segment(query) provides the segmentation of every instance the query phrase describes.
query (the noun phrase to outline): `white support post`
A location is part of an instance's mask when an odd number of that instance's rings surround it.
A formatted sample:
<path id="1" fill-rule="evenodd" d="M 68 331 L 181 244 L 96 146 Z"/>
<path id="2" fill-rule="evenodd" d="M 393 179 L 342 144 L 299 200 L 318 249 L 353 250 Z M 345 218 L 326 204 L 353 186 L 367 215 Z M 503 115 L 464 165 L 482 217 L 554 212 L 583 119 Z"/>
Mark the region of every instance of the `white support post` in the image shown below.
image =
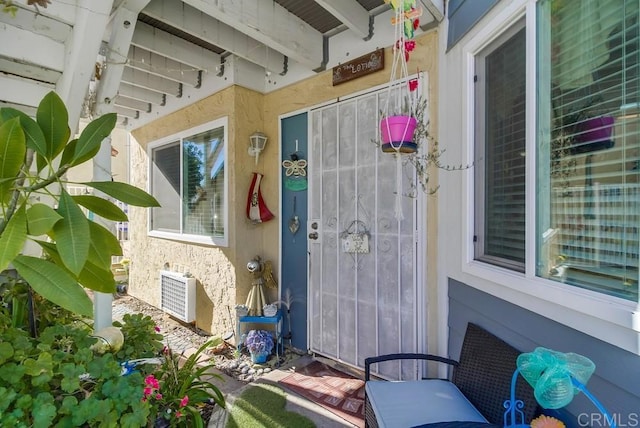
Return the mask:
<path id="1" fill-rule="evenodd" d="M 97 93 L 96 115 L 101 115 L 113 111 L 113 100 L 117 94 L 117 89 L 121 78 L 135 26 L 139 12 L 148 4 L 149 0 L 130 0 L 122 2 L 111 18 L 112 30 L 107 57 L 107 63 L 111 62 L 103 74 Z M 112 294 L 96 292 L 94 296 L 94 327 L 96 331 L 112 325 L 112 304 L 113 298 Z M 109 137 L 102 142 L 99 152 L 93 159 L 93 181 L 106 181 L 111 180 L 111 138 Z M 108 228 L 115 233 L 113 222 L 108 222 Z"/>

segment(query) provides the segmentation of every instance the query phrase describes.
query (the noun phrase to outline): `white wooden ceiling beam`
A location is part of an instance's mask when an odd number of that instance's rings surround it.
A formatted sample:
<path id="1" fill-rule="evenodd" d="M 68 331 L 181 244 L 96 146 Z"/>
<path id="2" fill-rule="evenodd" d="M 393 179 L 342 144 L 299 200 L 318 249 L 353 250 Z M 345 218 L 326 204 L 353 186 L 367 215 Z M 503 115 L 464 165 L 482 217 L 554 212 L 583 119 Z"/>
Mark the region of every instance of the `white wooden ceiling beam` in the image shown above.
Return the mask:
<path id="1" fill-rule="evenodd" d="M 243 33 L 288 57 L 293 60 L 310 68 L 317 69 L 323 66 L 323 35 L 308 24 L 273 1 L 255 0 L 185 0 L 184 2 L 200 10 L 210 16 Z"/>
<path id="2" fill-rule="evenodd" d="M 140 101 L 162 106 L 166 104 L 166 95 L 162 93 L 155 91 L 139 87 L 134 86 L 130 84 L 122 82 L 118 89 L 118 94 L 128 98 Z"/>
<path id="3" fill-rule="evenodd" d="M 154 27 L 142 22 L 138 22 L 132 40 L 132 45 L 142 48 L 160 55 L 165 56 L 181 63 L 186 64 L 193 68 L 197 68 L 206 71 L 213 72 L 220 63 L 220 55 Z"/>
<path id="4" fill-rule="evenodd" d="M 72 26 L 70 25 L 37 13 L 33 8 L 19 10 L 15 15 L 8 13 L 0 13 L 0 22 L 47 37 L 63 44 L 68 38 L 72 30 Z"/>
<path id="5" fill-rule="evenodd" d="M 29 78 L 40 81 L 55 84 L 61 76 L 61 72 L 29 64 L 25 64 L 12 60 L 0 57 L 0 70 L 6 73 L 23 76 Z"/>
<path id="6" fill-rule="evenodd" d="M 36 117 L 37 107 L 27 106 L 19 104 L 11 103 L 0 101 L 0 108 L 13 108 L 23 112 L 24 113 L 33 118 L 35 118 Z"/>
<path id="7" fill-rule="evenodd" d="M 165 79 L 155 75 L 152 75 L 143 71 L 137 70 L 131 67 L 125 67 L 122 77 L 122 81 L 131 85 L 150 90 L 177 97 L 181 97 L 182 93 L 182 86 L 180 83 L 170 80 Z"/>
<path id="8" fill-rule="evenodd" d="M 200 87 L 201 71 L 184 64 L 180 63 L 171 59 L 146 50 L 139 47 L 131 46 L 128 56 L 128 66 L 160 77 L 178 82 L 194 87 Z"/>
<path id="9" fill-rule="evenodd" d="M 55 87 L 49 84 L 38 82 L 32 80 L 14 76 L 0 74 L 0 94 L 2 94 L 3 101 L 33 107 L 37 107 L 44 96 Z"/>
<path id="10" fill-rule="evenodd" d="M 115 11 L 111 14 L 110 21 L 111 31 L 107 51 L 105 56 L 106 60 L 106 66 L 102 75 L 97 91 L 97 103 L 95 107 L 96 114 L 100 115 L 111 112 L 110 104 L 117 94 L 124 70 L 126 64 L 128 60 L 128 54 L 131 46 L 131 42 L 139 13 L 149 2 L 149 0 L 124 0 L 118 2 L 118 6 Z"/>
<path id="11" fill-rule="evenodd" d="M 118 114 L 116 115 L 134 119 L 138 119 L 140 115 L 139 111 L 118 105 L 113 105 L 113 109 Z"/>
<path id="12" fill-rule="evenodd" d="M 191 6 L 175 0 L 155 0 L 142 12 L 154 18 L 234 54 L 273 72 L 281 73 L 285 72 L 285 58 L 283 54 L 252 38 L 247 35 Z"/>
<path id="13" fill-rule="evenodd" d="M 117 95 L 114 99 L 115 106 L 116 105 L 145 112 L 151 112 L 151 103 L 146 102 L 137 100 L 120 95 Z"/>
<path id="14" fill-rule="evenodd" d="M 38 34 L 6 24 L 0 24 L 0 38 L 3 42 L 0 45 L 0 55 L 9 58 L 13 58 L 20 62 L 30 64 L 34 64 L 42 67 L 61 72 L 65 69 L 65 45 L 43 35 Z M 0 14 L 6 14 L 1 11 Z"/>
<path id="15" fill-rule="evenodd" d="M 82 6 L 83 0 L 60 1 L 54 0 L 45 8 L 33 6 L 29 6 L 23 3 L 15 1 L 12 3 L 20 9 L 16 14 L 20 14 L 24 12 L 35 13 L 43 17 L 51 18 L 57 21 L 70 25 L 74 25 L 78 16 L 77 13 L 78 6 Z M 109 6 L 111 8 L 111 0 L 108 0 Z"/>
<path id="16" fill-rule="evenodd" d="M 82 105 L 91 79 L 95 72 L 95 65 L 102 41 L 103 36 L 109 20 L 113 0 L 103 0 L 98 2 L 91 0 L 77 0 L 76 23 L 73 28 L 71 40 L 67 42 L 66 53 L 63 58 L 65 65 L 63 74 L 57 85 L 56 90 L 64 102 L 69 112 L 69 125 L 72 130 L 77 130 Z"/>
<path id="17" fill-rule="evenodd" d="M 364 39 L 370 37 L 369 24 L 369 12 L 357 2 L 354 0 L 315 0 L 316 2 L 343 23 L 359 37 Z"/>

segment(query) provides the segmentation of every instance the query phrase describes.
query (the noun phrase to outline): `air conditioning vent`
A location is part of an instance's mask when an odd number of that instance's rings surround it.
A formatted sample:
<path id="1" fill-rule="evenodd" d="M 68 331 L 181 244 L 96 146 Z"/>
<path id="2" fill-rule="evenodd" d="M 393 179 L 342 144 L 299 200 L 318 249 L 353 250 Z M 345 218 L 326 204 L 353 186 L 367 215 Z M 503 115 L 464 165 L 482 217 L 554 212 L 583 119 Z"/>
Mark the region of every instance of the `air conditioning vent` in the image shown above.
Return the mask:
<path id="1" fill-rule="evenodd" d="M 162 270 L 164 271 L 160 271 L 161 301 L 161 309 L 173 316 L 185 322 L 189 323 L 195 321 L 195 308 L 196 278 L 186 277 L 181 274 L 175 272 Z"/>

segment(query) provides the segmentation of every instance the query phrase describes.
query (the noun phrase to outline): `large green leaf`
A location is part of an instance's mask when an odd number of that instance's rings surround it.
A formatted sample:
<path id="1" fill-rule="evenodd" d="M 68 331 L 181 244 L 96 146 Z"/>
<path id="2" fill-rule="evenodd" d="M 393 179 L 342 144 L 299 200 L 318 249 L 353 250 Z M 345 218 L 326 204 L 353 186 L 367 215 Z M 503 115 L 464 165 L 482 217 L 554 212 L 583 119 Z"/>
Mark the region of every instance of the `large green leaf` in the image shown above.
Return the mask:
<path id="1" fill-rule="evenodd" d="M 104 268 L 97 266 L 89 261 L 87 262 L 78 276 L 78 282 L 87 288 L 104 293 L 113 293 L 116 291 L 115 286 L 115 281 L 113 273 L 110 269 L 110 265 Z M 60 255 L 56 246 L 52 243 L 44 241 L 37 241 L 45 251 L 57 265 L 64 266 Z"/>
<path id="2" fill-rule="evenodd" d="M 155 198 L 144 191 L 136 187 L 126 183 L 110 181 L 105 181 L 101 182 L 92 182 L 80 183 L 96 189 L 125 203 L 136 206 L 145 207 L 160 207 L 159 203 Z"/>
<path id="3" fill-rule="evenodd" d="M 48 261 L 30 256 L 18 255 L 14 261 L 14 265 L 19 274 L 27 281 L 34 290 L 48 300 L 58 305 L 75 313 L 85 316 L 92 317 L 93 305 L 85 291 L 72 276 L 63 269 Z"/>
<path id="4" fill-rule="evenodd" d="M 0 272 L 6 269 L 9 265 L 9 264 L 22 250 L 27 238 L 27 219 L 24 205 L 21 205 L 15 212 L 8 222 L 6 227 L 0 236 Z"/>
<path id="5" fill-rule="evenodd" d="M 116 286 L 113 272 L 109 269 L 102 269 L 101 267 L 97 266 L 90 262 L 87 262 L 84 267 L 79 276 L 79 282 L 86 287 L 99 292 L 108 293 L 112 293 L 116 292 Z"/>
<path id="6" fill-rule="evenodd" d="M 73 165 L 73 160 L 77 144 L 79 139 L 73 139 L 67 143 L 60 158 L 59 166 L 69 165 Z"/>
<path id="7" fill-rule="evenodd" d="M 47 145 L 47 159 L 54 159 L 63 149 L 68 141 L 70 136 L 70 130 L 68 124 L 68 112 L 62 100 L 55 92 L 51 91 L 42 100 L 39 105 L 36 116 L 37 122 L 44 134 Z"/>
<path id="8" fill-rule="evenodd" d="M 75 165 L 82 163 L 85 161 L 94 157 L 98 151 L 104 139 L 110 135 L 116 124 L 117 116 L 115 113 L 109 113 L 99 117 L 88 124 L 83 131 L 80 136 L 77 143 L 73 163 Z"/>
<path id="9" fill-rule="evenodd" d="M 65 266 L 74 274 L 78 275 L 86 262 L 90 243 L 90 235 L 89 222 L 80 208 L 66 191 L 62 190 L 57 211 L 63 218 L 55 224 L 53 230 L 58 250 L 60 253 Z"/>
<path id="10" fill-rule="evenodd" d="M 18 117 L 24 133 L 26 141 L 26 146 L 42 156 L 46 156 L 47 152 L 47 144 L 42 130 L 36 122 L 30 117 L 24 113 L 16 109 L 10 108 L 2 108 L 0 111 L 0 115 L 4 121 L 17 117 Z"/>
<path id="11" fill-rule="evenodd" d="M 96 251 L 103 256 L 100 258 L 104 260 L 105 254 L 108 254 L 110 265 L 110 260 L 111 256 L 119 256 L 123 255 L 122 249 L 120 243 L 114 234 L 103 226 L 91 220 L 89 223 L 91 239 L 92 243 L 96 242 Z"/>
<path id="12" fill-rule="evenodd" d="M 24 162 L 26 151 L 25 137 L 18 118 L 14 118 L 6 121 L 0 127 L 0 178 L 15 178 L 18 174 Z M 13 184 L 13 181 L 0 182 L 0 199 L 4 201 Z"/>
<path id="13" fill-rule="evenodd" d="M 75 202 L 83 206 L 98 215 L 106 219 L 116 221 L 128 221 L 128 217 L 121 209 L 111 202 L 103 198 L 91 195 L 76 195 L 72 197 Z"/>
<path id="14" fill-rule="evenodd" d="M 47 234 L 62 217 L 52 208 L 46 204 L 38 203 L 31 206 L 26 213 L 27 217 L 28 233 L 33 236 L 37 236 Z"/>

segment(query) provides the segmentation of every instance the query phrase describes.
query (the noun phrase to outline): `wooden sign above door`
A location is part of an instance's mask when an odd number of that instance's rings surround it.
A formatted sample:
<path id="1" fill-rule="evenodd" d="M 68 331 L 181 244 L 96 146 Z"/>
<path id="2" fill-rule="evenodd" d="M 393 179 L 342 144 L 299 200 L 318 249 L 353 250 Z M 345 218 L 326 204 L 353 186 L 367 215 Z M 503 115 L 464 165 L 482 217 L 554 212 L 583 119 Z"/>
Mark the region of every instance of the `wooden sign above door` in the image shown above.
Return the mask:
<path id="1" fill-rule="evenodd" d="M 384 50 L 382 48 L 375 51 L 352 60 L 346 63 L 333 67 L 333 86 L 358 78 L 383 69 L 384 67 Z"/>

